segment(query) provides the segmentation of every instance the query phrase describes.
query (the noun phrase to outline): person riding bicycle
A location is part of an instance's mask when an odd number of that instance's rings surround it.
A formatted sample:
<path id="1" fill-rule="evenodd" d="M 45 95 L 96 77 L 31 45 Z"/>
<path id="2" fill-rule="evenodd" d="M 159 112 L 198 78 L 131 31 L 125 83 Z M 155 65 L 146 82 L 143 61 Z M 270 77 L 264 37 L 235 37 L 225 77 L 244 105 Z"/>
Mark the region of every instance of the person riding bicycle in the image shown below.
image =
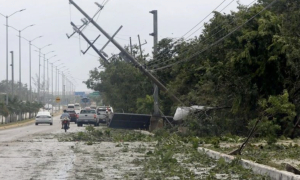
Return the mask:
<path id="1" fill-rule="evenodd" d="M 62 111 L 65 112 L 61 115 L 60 119 L 61 119 L 62 126 L 62 130 L 64 128 L 63 124 L 64 126 L 64 120 L 67 120 L 68 122 L 68 128 L 70 124 L 70 120 L 71 118 L 69 114 L 69 112 L 68 114 L 66 110 Z"/>

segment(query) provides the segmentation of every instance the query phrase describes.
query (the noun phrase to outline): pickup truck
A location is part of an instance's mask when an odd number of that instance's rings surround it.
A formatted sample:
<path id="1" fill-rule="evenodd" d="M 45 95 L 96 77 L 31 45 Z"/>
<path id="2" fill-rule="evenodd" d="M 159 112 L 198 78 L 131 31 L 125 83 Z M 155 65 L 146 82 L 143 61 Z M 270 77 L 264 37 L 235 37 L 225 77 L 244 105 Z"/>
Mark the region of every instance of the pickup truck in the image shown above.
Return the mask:
<path id="1" fill-rule="evenodd" d="M 107 123 L 108 118 L 108 114 L 106 106 L 99 106 L 101 107 L 97 107 L 97 118 L 99 121 L 99 123 Z"/>
<path id="2" fill-rule="evenodd" d="M 68 110 L 65 112 L 69 113 L 70 117 L 71 117 L 70 122 L 75 122 L 76 125 L 78 117 L 78 116 L 76 112 L 73 110 Z"/>
<path id="3" fill-rule="evenodd" d="M 96 110 L 88 108 L 84 108 L 86 109 L 82 109 L 79 114 L 77 121 L 77 125 L 78 127 L 83 125 L 84 124 L 94 124 L 94 126 L 99 126 L 99 119 L 98 119 L 96 114 Z"/>

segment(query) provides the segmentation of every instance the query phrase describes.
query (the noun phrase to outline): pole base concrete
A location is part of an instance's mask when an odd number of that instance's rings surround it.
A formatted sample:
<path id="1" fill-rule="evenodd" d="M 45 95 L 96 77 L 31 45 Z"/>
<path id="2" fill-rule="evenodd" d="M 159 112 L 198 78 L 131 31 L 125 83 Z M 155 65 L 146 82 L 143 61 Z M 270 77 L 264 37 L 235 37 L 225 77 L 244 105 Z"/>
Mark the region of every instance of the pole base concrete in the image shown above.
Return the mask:
<path id="1" fill-rule="evenodd" d="M 150 120 L 150 124 L 149 129 L 150 132 L 154 131 L 154 130 L 163 128 L 163 119 L 160 117 L 152 116 Z"/>

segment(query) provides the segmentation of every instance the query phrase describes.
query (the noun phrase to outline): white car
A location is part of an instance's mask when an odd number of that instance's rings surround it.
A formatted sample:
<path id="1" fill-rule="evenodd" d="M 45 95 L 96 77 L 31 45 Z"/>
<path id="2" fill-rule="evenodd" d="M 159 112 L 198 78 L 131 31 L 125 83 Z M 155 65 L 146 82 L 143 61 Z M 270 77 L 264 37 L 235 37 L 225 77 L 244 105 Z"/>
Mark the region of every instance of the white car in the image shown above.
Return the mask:
<path id="1" fill-rule="evenodd" d="M 49 113 L 51 112 L 47 112 L 45 111 L 43 112 L 38 112 L 37 117 L 36 115 L 36 120 L 35 125 L 42 124 L 48 124 L 52 125 L 53 123 L 53 119 L 51 114 Z"/>

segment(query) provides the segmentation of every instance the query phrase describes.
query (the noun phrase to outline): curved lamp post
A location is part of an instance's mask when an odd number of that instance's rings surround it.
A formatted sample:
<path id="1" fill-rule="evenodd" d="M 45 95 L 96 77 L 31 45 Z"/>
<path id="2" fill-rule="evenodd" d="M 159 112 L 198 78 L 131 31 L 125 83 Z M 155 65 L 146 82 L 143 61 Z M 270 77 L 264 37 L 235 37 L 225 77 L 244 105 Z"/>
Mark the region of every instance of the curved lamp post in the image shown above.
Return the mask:
<path id="1" fill-rule="evenodd" d="M 20 10 L 19 10 L 9 15 L 6 15 L 6 16 L 0 13 L 0 15 L 6 18 L 6 85 L 8 88 L 8 18 L 19 12 L 21 12 L 25 10 L 26 9 L 22 9 Z M 6 98 L 6 105 L 8 105 L 8 93 L 7 91 Z"/>

